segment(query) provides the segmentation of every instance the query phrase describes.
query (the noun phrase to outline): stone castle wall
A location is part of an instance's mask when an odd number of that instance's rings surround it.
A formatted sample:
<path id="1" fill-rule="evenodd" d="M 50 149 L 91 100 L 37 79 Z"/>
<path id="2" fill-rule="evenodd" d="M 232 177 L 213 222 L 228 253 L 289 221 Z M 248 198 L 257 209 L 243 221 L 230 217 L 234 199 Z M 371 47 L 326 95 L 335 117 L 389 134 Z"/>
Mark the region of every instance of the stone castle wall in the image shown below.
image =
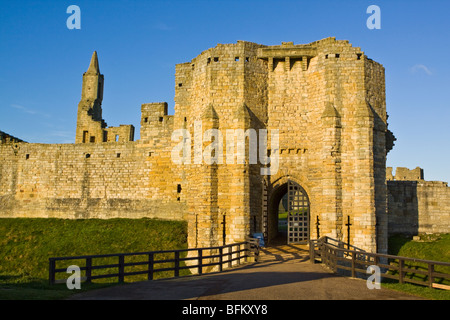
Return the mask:
<path id="1" fill-rule="evenodd" d="M 397 168 L 395 175 L 392 175 L 392 168 L 387 168 L 388 176 L 387 186 L 388 188 L 389 234 L 402 234 L 415 235 L 425 233 L 450 233 L 450 189 L 446 182 L 436 181 L 425 181 L 422 169 L 418 167 L 412 170 L 405 168 Z"/>
<path id="2" fill-rule="evenodd" d="M 47 217 L 70 218 L 137 218 L 146 217 L 184 220 L 185 206 L 178 200 L 177 185 L 167 169 L 168 164 L 157 158 L 150 156 L 152 148 L 136 142 L 125 143 L 77 144 L 40 144 L 18 143 L 13 147 L 0 147 L 0 205 L 2 217 Z"/>
<path id="3" fill-rule="evenodd" d="M 79 106 L 76 144 L 67 145 L 19 144 L 0 146 L 0 210 L 2 216 L 88 218 L 137 217 L 152 217 L 188 220 L 188 247 L 206 247 L 242 241 L 254 232 L 263 232 L 270 241 L 277 235 L 277 206 L 287 189 L 288 181 L 292 181 L 304 188 L 309 204 L 309 237 L 313 239 L 325 235 L 342 240 L 367 251 L 387 252 L 388 221 L 386 191 L 386 155 L 389 150 L 385 90 L 384 68 L 348 42 L 329 38 L 300 46 L 287 42 L 273 47 L 242 41 L 232 44 L 220 44 L 203 52 L 191 61 L 175 65 L 175 115 L 168 115 L 166 102 L 146 103 L 141 106 L 140 141 L 132 141 L 134 127 L 127 125 L 109 128 L 101 117 L 101 105 L 103 94 L 103 77 L 100 73 L 96 53 L 83 79 L 82 97 Z M 260 129 L 268 130 L 268 149 L 264 154 L 279 155 L 279 165 L 272 175 L 262 175 L 263 162 L 249 163 L 250 144 L 246 142 L 244 163 L 228 163 L 227 156 L 239 154 L 234 144 L 227 140 L 226 131 L 235 129 L 244 130 L 254 129 L 259 138 Z M 174 163 L 172 150 L 186 140 L 189 163 Z M 214 157 L 222 155 L 214 164 L 205 164 L 205 159 L 213 150 Z M 223 142 L 223 150 L 212 148 L 212 141 L 217 138 Z M 278 130 L 279 146 L 272 145 L 271 133 Z M 172 136 L 180 129 L 186 130 L 190 136 Z M 218 129 L 223 136 L 211 137 L 211 129 Z"/>

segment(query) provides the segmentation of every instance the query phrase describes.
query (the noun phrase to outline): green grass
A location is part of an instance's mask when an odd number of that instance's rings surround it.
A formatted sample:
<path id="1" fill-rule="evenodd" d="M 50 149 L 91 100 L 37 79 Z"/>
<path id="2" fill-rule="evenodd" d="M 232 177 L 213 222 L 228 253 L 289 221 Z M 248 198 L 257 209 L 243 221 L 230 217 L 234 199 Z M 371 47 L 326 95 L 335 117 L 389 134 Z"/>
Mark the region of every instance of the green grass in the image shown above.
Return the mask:
<path id="1" fill-rule="evenodd" d="M 288 212 L 281 212 L 278 214 L 278 218 L 279 220 L 283 219 L 287 219 Z"/>
<path id="2" fill-rule="evenodd" d="M 48 286 L 48 258 L 53 257 L 104 254 L 178 249 L 187 248 L 187 230 L 185 222 L 144 219 L 111 219 L 107 220 L 93 219 L 86 220 L 1 218 L 0 226 L 0 299 L 57 299 L 66 297 L 75 292 L 67 289 L 65 283 L 52 286 Z M 112 278 L 106 281 L 102 281 L 88 285 L 82 282 L 82 289 L 86 290 L 111 285 L 111 282 L 117 282 L 117 278 Z M 125 281 L 131 281 L 144 280 L 146 276 L 130 278 L 125 278 Z M 156 274 L 155 278 L 171 276 L 168 274 Z M 85 265 L 81 261 L 70 261 L 71 264 Z M 94 264 L 108 263 L 106 258 Z M 57 268 L 68 268 L 63 264 L 57 264 Z M 70 275 L 62 273 L 63 278 Z M 116 260 L 109 263 L 117 263 Z"/>
<path id="3" fill-rule="evenodd" d="M 426 260 L 432 260 L 437 261 L 450 262 L 450 234 L 422 236 L 423 241 L 414 241 L 410 238 L 402 236 L 394 236 L 389 239 L 389 254 Z M 421 296 L 429 299 L 450 300 L 450 291 L 435 289 L 431 289 L 427 287 L 408 283 L 400 284 L 396 281 L 387 281 L 382 285 L 388 288 L 402 291 Z M 419 263 L 407 263 L 408 268 L 413 268 L 419 270 L 427 270 L 427 265 Z M 406 277 L 417 280 L 427 280 L 427 276 L 423 275 L 407 273 Z M 436 272 L 450 273 L 450 267 L 435 266 Z M 450 285 L 450 282 L 438 279 L 434 282 Z"/>

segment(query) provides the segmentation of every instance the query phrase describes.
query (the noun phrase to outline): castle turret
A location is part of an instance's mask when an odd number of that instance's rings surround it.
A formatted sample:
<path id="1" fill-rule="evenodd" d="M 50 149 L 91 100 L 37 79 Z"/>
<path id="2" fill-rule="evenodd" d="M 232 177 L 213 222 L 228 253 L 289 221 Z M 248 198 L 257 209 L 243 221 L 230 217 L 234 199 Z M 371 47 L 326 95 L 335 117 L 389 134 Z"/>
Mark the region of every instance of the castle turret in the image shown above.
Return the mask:
<path id="1" fill-rule="evenodd" d="M 111 127 L 107 128 L 107 124 L 102 117 L 102 107 L 104 80 L 104 76 L 100 72 L 97 52 L 94 51 L 87 71 L 83 74 L 82 95 L 78 108 L 76 138 L 76 143 L 121 142 L 134 141 L 134 126 L 130 125 L 121 125 L 118 127 Z"/>
<path id="2" fill-rule="evenodd" d="M 105 140 L 104 128 L 106 128 L 106 124 L 102 117 L 102 110 L 101 106 L 103 97 L 103 90 L 104 78 L 102 74 L 100 74 L 97 52 L 94 51 L 87 71 L 83 75 L 82 95 L 81 100 L 78 106 L 77 124 L 76 139 L 75 143 L 101 142 Z"/>

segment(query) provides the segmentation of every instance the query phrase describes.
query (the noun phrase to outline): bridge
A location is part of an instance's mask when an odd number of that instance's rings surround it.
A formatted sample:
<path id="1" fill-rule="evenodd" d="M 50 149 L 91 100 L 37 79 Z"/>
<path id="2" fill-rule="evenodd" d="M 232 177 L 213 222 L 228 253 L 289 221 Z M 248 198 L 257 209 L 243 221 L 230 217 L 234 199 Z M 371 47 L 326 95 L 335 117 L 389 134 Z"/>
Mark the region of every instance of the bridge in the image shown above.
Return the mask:
<path id="1" fill-rule="evenodd" d="M 76 300 L 419 300 L 423 298 L 383 288 L 379 289 L 369 289 L 365 280 L 353 277 L 343 276 L 326 267 L 321 263 L 311 263 L 311 251 L 308 245 L 289 244 L 272 247 L 264 247 L 260 248 L 258 260 L 216 272 L 206 274 L 131 283 L 75 294 L 69 299 Z"/>

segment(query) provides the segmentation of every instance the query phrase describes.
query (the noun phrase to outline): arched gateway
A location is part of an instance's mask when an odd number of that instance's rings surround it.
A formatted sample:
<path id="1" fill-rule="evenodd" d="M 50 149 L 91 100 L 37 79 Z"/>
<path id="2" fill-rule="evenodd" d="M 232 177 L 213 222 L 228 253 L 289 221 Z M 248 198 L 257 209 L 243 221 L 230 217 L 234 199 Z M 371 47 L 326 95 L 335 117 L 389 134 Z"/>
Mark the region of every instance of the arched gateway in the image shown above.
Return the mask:
<path id="1" fill-rule="evenodd" d="M 269 244 L 274 243 L 307 243 L 310 238 L 310 203 L 308 195 L 304 188 L 293 180 L 289 179 L 287 181 L 273 189 L 269 198 L 269 204 L 267 212 L 267 222 L 264 226 L 264 231 L 265 237 Z"/>

